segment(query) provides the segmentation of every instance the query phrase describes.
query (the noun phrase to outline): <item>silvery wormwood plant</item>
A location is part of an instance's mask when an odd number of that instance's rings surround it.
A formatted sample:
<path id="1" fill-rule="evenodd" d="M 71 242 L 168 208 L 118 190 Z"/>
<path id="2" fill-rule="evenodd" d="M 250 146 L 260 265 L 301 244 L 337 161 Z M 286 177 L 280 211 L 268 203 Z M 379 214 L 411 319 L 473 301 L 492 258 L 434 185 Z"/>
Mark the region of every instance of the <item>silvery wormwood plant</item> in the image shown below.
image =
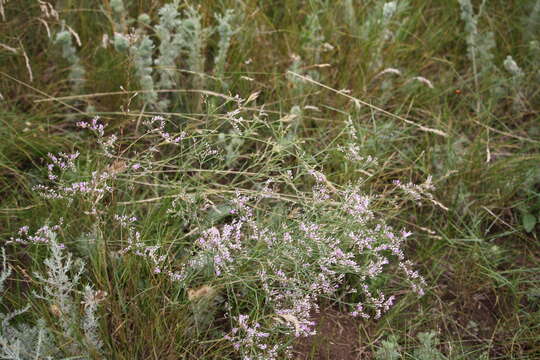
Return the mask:
<path id="1" fill-rule="evenodd" d="M 205 50 L 208 38 L 216 31 L 220 35 L 214 62 L 214 74 L 226 86 L 223 80 L 227 57 L 231 44 L 231 39 L 238 31 L 237 27 L 241 14 L 237 15 L 233 10 L 229 9 L 222 15 L 216 14 L 217 27 L 203 27 L 202 16 L 196 8 L 189 6 L 182 15 L 178 10 L 180 1 L 176 0 L 165 5 L 158 10 L 158 22 L 152 26 L 150 17 L 146 14 L 141 14 L 138 18 L 139 27 L 128 33 L 128 29 L 118 24 L 114 28 L 126 30 L 114 33 L 114 45 L 117 50 L 123 52 L 128 52 L 132 60 L 136 76 L 143 91 L 142 96 L 144 105 L 164 111 L 169 109 L 173 95 L 162 94 L 157 102 L 157 90 L 170 90 L 180 86 L 180 69 L 182 65 L 186 66 L 190 81 L 187 85 L 197 90 L 203 89 L 205 85 Z M 116 6 L 114 11 L 123 11 L 122 16 L 117 14 L 116 18 L 128 18 L 127 12 L 121 0 L 115 0 Z M 155 45 L 158 39 L 159 47 Z"/>
<path id="2" fill-rule="evenodd" d="M 41 285 L 39 290 L 32 292 L 34 301 L 44 300 L 49 312 L 46 316 L 55 318 L 56 324 L 49 325 L 43 318 L 37 319 L 35 325 L 17 322 L 15 318 L 31 309 L 30 305 L 20 310 L 0 315 L 2 322 L 0 330 L 0 358 L 5 359 L 21 360 L 40 359 L 58 359 L 68 357 L 74 357 L 82 359 L 89 359 L 101 355 L 103 344 L 100 338 L 97 312 L 99 303 L 104 297 L 105 293 L 101 291 L 94 291 L 90 285 L 85 286 L 81 297 L 80 286 L 80 280 L 83 270 L 83 262 L 79 259 L 74 259 L 70 253 L 66 251 L 65 246 L 57 242 L 57 234 L 53 231 L 58 230 L 58 226 L 44 226 L 32 234 L 26 226 L 20 229 L 17 237 L 12 238 L 9 242 L 26 246 L 47 246 L 50 251 L 50 255 L 44 262 L 46 273 L 35 272 L 34 277 Z M 11 273 L 11 269 L 6 263 L 6 254 L 2 248 L 3 262 L 3 270 L 0 277 L 0 292 L 4 292 L 4 283 Z M 83 297 L 84 310 L 82 314 L 78 300 Z"/>
<path id="3" fill-rule="evenodd" d="M 55 352 L 54 348 L 50 346 L 51 332 L 47 329 L 44 320 L 38 321 L 37 325 L 33 326 L 26 324 L 21 324 L 13 325 L 12 322 L 17 316 L 22 314 L 29 310 L 30 306 L 25 307 L 6 314 L 0 314 L 1 325 L 0 326 L 0 357 L 3 359 L 26 360 L 38 358 L 51 358 Z M 2 271 L 0 275 L 0 300 L 5 291 L 5 282 L 12 273 L 11 267 L 7 263 L 5 249 L 2 248 Z"/>
<path id="4" fill-rule="evenodd" d="M 384 46 L 394 40 L 398 33 L 399 29 L 405 25 L 404 15 L 409 7 L 409 1 L 390 1 L 388 2 L 378 2 L 373 10 L 369 14 L 363 23 L 359 30 L 359 34 L 362 39 L 373 42 L 374 50 L 372 50 L 373 55 L 369 67 L 371 71 L 379 71 L 384 64 L 383 53 Z"/>
<path id="5" fill-rule="evenodd" d="M 69 63 L 69 73 L 68 77 L 71 83 L 71 91 L 76 94 L 82 92 L 85 82 L 85 76 L 86 72 L 77 53 L 77 50 L 73 42 L 74 37 L 79 47 L 81 44 L 77 34 L 69 29 L 66 29 L 66 25 L 62 25 L 63 29 L 56 34 L 54 42 L 60 46 L 62 50 L 62 57 Z"/>

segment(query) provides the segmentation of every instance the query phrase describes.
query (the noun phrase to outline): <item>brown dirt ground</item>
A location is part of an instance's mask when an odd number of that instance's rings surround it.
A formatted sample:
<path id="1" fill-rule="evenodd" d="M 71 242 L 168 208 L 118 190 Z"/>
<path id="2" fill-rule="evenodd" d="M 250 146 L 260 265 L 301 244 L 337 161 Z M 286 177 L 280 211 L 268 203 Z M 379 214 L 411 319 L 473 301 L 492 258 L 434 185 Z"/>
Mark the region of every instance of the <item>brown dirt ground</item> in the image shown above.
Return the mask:
<path id="1" fill-rule="evenodd" d="M 313 319 L 317 324 L 317 334 L 311 337 L 302 339 L 295 344 L 294 351 L 297 360 L 348 360 L 371 359 L 370 353 L 359 342 L 359 320 L 351 317 L 334 309 L 327 308 L 314 315 Z"/>

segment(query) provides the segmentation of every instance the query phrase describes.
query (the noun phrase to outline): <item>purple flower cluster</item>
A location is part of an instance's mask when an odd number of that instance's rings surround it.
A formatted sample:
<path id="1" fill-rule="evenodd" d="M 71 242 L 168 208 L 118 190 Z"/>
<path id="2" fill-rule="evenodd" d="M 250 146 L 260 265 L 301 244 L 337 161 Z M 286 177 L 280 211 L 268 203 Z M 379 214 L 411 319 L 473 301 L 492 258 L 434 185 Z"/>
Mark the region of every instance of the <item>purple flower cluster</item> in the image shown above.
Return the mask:
<path id="1" fill-rule="evenodd" d="M 144 123 L 149 129 L 148 134 L 155 133 L 159 135 L 166 143 L 171 144 L 178 144 L 187 137 L 187 133 L 181 132 L 179 136 L 173 136 L 165 130 L 165 119 L 161 116 L 154 116 L 149 120 Z M 157 122 L 157 128 L 156 124 Z"/>
<path id="2" fill-rule="evenodd" d="M 119 251 L 119 255 L 124 255 L 129 252 L 133 253 L 134 255 L 148 259 L 148 261 L 154 266 L 153 272 L 157 274 L 162 273 L 162 268 L 166 260 L 166 255 L 159 255 L 160 246 L 158 245 L 146 246 L 141 240 L 141 236 L 140 232 L 135 230 L 133 223 L 138 220 L 134 217 L 132 217 L 115 215 L 115 219 L 121 227 L 126 228 L 128 232 L 127 243 L 128 241 L 128 246 Z"/>
<path id="3" fill-rule="evenodd" d="M 55 168 L 59 169 L 60 171 L 73 170 L 75 169 L 75 165 L 74 161 L 77 159 L 80 154 L 77 152 L 70 154 L 62 153 L 62 152 L 56 155 L 49 153 L 48 152 L 48 156 L 51 161 L 47 166 L 48 172 L 48 178 L 52 181 L 58 180 L 58 176 L 54 172 Z"/>
<path id="4" fill-rule="evenodd" d="M 73 200 L 78 195 L 91 194 L 97 197 L 101 197 L 104 193 L 112 191 L 112 187 L 107 184 L 108 180 L 115 177 L 115 173 L 103 172 L 98 172 L 93 172 L 89 181 L 66 182 L 57 178 L 56 184 L 52 186 L 40 184 L 33 187 L 38 193 L 40 195 L 48 199 L 60 199 Z"/>
<path id="5" fill-rule="evenodd" d="M 242 231 L 243 221 L 236 221 L 231 224 L 227 224 L 222 227 L 221 232 L 218 228 L 213 227 L 203 232 L 201 237 L 196 242 L 203 253 L 211 256 L 214 270 L 216 276 L 220 276 L 222 272 L 227 270 L 228 264 L 235 262 L 235 257 L 234 255 L 242 250 L 242 245 L 241 241 L 242 237 Z"/>
<path id="6" fill-rule="evenodd" d="M 348 160 L 354 163 L 358 163 L 366 167 L 370 167 L 377 166 L 378 162 L 376 158 L 372 157 L 371 155 L 365 156 L 360 155 L 361 151 L 361 147 L 355 144 L 350 143 L 345 147 L 337 147 L 345 156 Z"/>
<path id="7" fill-rule="evenodd" d="M 247 240 L 271 237 L 272 241 L 267 241 L 270 260 L 256 273 L 267 298 L 266 304 L 273 310 L 275 322 L 266 325 L 264 333 L 287 332 L 296 337 L 310 336 L 315 333 L 314 313 L 318 312 L 318 304 L 321 298 L 331 298 L 339 293 L 360 293 L 363 301 L 351 304 L 351 316 L 378 319 L 391 308 L 396 299 L 395 295 L 386 295 L 379 289 L 371 289 L 367 284 L 384 274 L 388 266 L 395 264 L 410 281 L 412 290 L 422 296 L 425 283 L 421 276 L 413 270 L 411 262 L 406 260 L 401 245 L 411 233 L 406 231 L 397 232 L 376 217 L 370 207 L 370 198 L 361 194 L 358 188 L 353 187 L 342 191 L 333 190 L 326 192 L 331 201 L 322 202 L 317 209 L 316 221 L 300 221 L 297 226 L 285 228 L 281 236 L 257 223 L 250 208 L 248 197 L 237 195 L 235 205 L 243 211 L 236 210 L 232 212 L 244 218 L 245 226 L 238 230 L 238 239 L 243 239 L 243 255 L 249 258 Z M 253 337 L 261 326 L 257 325 L 256 330 L 244 334 L 238 330 L 232 331 L 231 342 L 244 353 L 248 351 L 245 347 L 258 348 Z M 357 277 L 361 285 L 357 288 L 349 288 L 345 281 L 345 274 Z M 312 171 L 318 185 L 326 187 L 326 178 L 320 173 Z M 214 231 L 212 247 L 219 248 L 223 239 Z M 240 230 L 252 235 L 241 237 Z M 237 325 L 236 330 L 246 325 L 242 317 L 242 325 Z"/>
<path id="8" fill-rule="evenodd" d="M 275 201 L 276 189 L 271 187 L 275 180 L 265 181 L 257 198 L 238 193 L 231 201 L 233 208 L 229 213 L 236 218 L 228 223 L 203 230 L 195 241 L 192 255 L 180 267 L 179 271 L 172 271 L 172 264 L 158 244 L 145 245 L 134 225 L 137 219 L 129 216 L 115 216 L 117 223 L 127 231 L 127 246 L 120 250 L 120 256 L 129 253 L 147 260 L 156 274 L 165 275 L 189 288 L 192 275 L 209 266 L 215 276 L 225 278 L 238 275 L 238 267 L 255 258 L 257 280 L 265 295 L 264 306 L 271 314 L 264 322 L 250 322 L 247 315 L 233 316 L 233 308 L 227 312 L 235 324 L 227 337 L 245 359 L 278 359 L 287 349 L 280 346 L 269 346 L 272 334 L 289 334 L 296 337 L 312 336 L 315 332 L 314 314 L 319 311 L 319 302 L 323 298 L 347 299 L 346 295 L 356 293 L 360 296 L 361 302 L 349 303 L 351 316 L 379 319 L 396 301 L 395 295 L 388 295 L 367 285 L 383 275 L 390 265 L 401 270 L 410 281 L 412 289 L 421 295 L 424 281 L 405 257 L 402 249 L 403 241 L 412 234 L 405 231 L 397 232 L 380 220 L 371 209 L 371 198 L 362 194 L 357 186 L 341 190 L 335 189 L 321 172 L 309 170 L 316 182 L 311 192 L 303 200 L 307 205 L 298 218 L 276 229 L 267 222 L 259 220 L 252 204 Z M 94 172 L 90 181 L 62 184 L 60 177 L 54 179 L 61 185 L 55 188 L 42 188 L 60 196 L 111 191 L 107 181 L 115 176 L 114 171 Z M 20 228 L 19 237 L 11 240 L 18 242 L 46 242 L 47 229 L 38 230 L 35 235 L 29 235 L 28 228 Z M 76 155 L 48 156 L 52 161 L 52 169 L 73 170 Z M 346 283 L 346 275 L 357 279 L 360 285 L 353 289 Z M 99 132 L 102 128 L 96 123 L 87 126 Z"/>
<path id="9" fill-rule="evenodd" d="M 331 199 L 330 190 L 328 186 L 327 187 L 328 181 L 323 173 L 310 169 L 309 168 L 308 173 L 315 178 L 316 183 L 312 189 L 313 198 L 314 202 L 319 203 L 323 203 Z"/>
<path id="10" fill-rule="evenodd" d="M 83 121 L 78 122 L 76 125 L 84 129 L 88 129 L 95 132 L 98 138 L 98 143 L 101 147 L 105 155 L 110 158 L 114 157 L 115 153 L 114 150 L 117 139 L 117 137 L 114 133 L 107 138 L 104 136 L 105 132 L 105 125 L 99 122 L 100 118 L 97 116 L 92 119 L 90 123 Z"/>
<path id="11" fill-rule="evenodd" d="M 62 218 L 60 224 L 54 225 L 53 226 L 45 225 L 36 230 L 32 235 L 29 226 L 24 226 L 19 229 L 16 237 L 11 237 L 8 243 L 17 243 L 26 245 L 29 244 L 49 244 L 51 241 L 51 234 L 53 234 L 61 228 L 62 222 Z M 62 248 L 65 246 L 62 244 L 57 244 Z"/>
<path id="12" fill-rule="evenodd" d="M 261 326 L 258 322 L 249 322 L 249 316 L 240 314 L 236 318 L 237 327 L 232 328 L 230 335 L 226 335 L 224 338 L 232 342 L 235 349 L 243 354 L 242 359 L 245 360 L 277 360 L 279 347 L 278 345 L 269 346 L 270 340 L 269 342 L 270 333 L 266 332 L 260 330 Z"/>
<path id="13" fill-rule="evenodd" d="M 84 129 L 89 129 L 95 132 L 99 137 L 103 137 L 104 133 L 105 125 L 99 122 L 99 121 L 100 120 L 98 116 L 95 117 L 94 117 L 90 123 L 83 121 L 77 122 L 77 126 Z"/>

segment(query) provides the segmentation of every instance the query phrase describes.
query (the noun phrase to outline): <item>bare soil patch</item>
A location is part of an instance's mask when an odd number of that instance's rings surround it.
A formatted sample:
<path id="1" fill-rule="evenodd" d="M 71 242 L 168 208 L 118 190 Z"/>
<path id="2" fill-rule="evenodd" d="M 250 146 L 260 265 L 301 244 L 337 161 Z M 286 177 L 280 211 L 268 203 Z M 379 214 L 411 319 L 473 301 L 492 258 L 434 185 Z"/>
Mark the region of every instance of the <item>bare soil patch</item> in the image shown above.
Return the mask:
<path id="1" fill-rule="evenodd" d="M 366 348 L 362 346 L 359 340 L 360 339 L 359 328 L 361 320 L 353 318 L 349 315 L 331 308 L 327 308 L 314 315 L 313 319 L 317 324 L 317 334 L 311 337 L 301 339 L 294 347 L 294 351 L 296 355 L 296 360 L 348 360 L 371 359 L 371 355 Z"/>

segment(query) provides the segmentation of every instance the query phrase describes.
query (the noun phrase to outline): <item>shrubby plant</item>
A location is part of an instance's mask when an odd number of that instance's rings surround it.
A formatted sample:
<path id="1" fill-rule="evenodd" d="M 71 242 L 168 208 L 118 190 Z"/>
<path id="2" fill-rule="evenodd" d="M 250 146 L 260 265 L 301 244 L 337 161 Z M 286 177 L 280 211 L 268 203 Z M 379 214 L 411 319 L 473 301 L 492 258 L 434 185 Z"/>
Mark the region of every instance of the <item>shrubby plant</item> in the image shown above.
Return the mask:
<path id="1" fill-rule="evenodd" d="M 216 31 L 219 36 L 214 63 L 214 74 L 226 88 L 226 83 L 224 79 L 226 59 L 231 45 L 231 40 L 238 30 L 239 16 L 232 10 L 227 10 L 223 15 L 215 14 L 216 27 L 204 27 L 201 14 L 197 8 L 190 6 L 182 13 L 178 12 L 179 0 L 164 5 L 158 11 L 158 23 L 152 26 L 150 17 L 144 13 L 137 18 L 141 26 L 135 30 L 130 30 L 126 25 L 127 12 L 121 1 L 117 0 L 117 5 L 112 8 L 116 19 L 121 22 L 114 27 L 121 32 L 115 32 L 114 37 L 115 48 L 119 51 L 129 51 L 136 77 L 143 91 L 143 101 L 146 106 L 163 111 L 171 111 L 171 98 L 178 100 L 177 96 L 165 93 L 159 96 L 159 101 L 156 101 L 158 90 L 173 90 L 180 85 L 181 80 L 190 79 L 183 85 L 195 90 L 202 90 L 205 86 L 206 57 L 205 50 L 210 36 Z M 196 100 L 193 105 L 198 113 L 201 109 L 201 97 L 196 95 Z M 190 76 L 181 76 L 181 72 L 188 73 Z M 158 41 L 160 46 L 154 46 Z M 179 71 L 184 66 L 185 70 Z"/>
<path id="2" fill-rule="evenodd" d="M 135 74 L 139 80 L 140 87 L 143 92 L 142 97 L 145 105 L 152 106 L 149 104 L 155 104 L 158 98 L 154 88 L 154 81 L 152 76 L 153 70 L 153 57 L 154 44 L 150 37 L 143 32 L 145 31 L 140 29 L 136 31 L 131 39 L 129 47 L 129 53 L 135 69 Z M 121 35 L 116 35 L 120 37 Z"/>
<path id="3" fill-rule="evenodd" d="M 371 4 L 363 19 L 356 20 L 355 1 L 344 1 L 344 11 L 349 30 L 356 40 L 362 47 L 368 59 L 365 63 L 365 70 L 369 80 L 368 84 L 379 83 L 381 93 L 377 98 L 377 104 L 385 104 L 393 98 L 398 87 L 396 77 L 400 77 L 403 73 L 397 68 L 397 64 L 392 64 L 389 46 L 398 42 L 404 37 L 410 19 L 407 15 L 409 7 L 409 1 L 381 1 Z M 420 77 L 418 79 L 427 79 Z"/>
<path id="4" fill-rule="evenodd" d="M 305 25 L 302 30 L 302 46 L 307 54 L 309 55 L 309 59 L 312 64 L 319 64 L 321 60 L 321 54 L 325 40 L 324 34 L 322 32 L 322 27 L 319 18 L 319 14 L 316 10 L 307 16 Z"/>
<path id="5" fill-rule="evenodd" d="M 69 357 L 75 357 L 83 359 L 90 359 L 100 355 L 103 349 L 97 312 L 99 302 L 104 299 L 105 293 L 101 291 L 94 291 L 90 285 L 85 285 L 83 298 L 84 312 L 79 304 L 79 283 L 83 270 L 83 262 L 79 259 L 74 259 L 70 253 L 66 252 L 64 245 L 57 242 L 57 236 L 53 230 L 59 230 L 58 226 L 51 227 L 45 226 L 36 231 L 34 235 L 30 234 L 28 227 L 21 228 L 17 238 L 10 241 L 28 246 L 47 246 L 52 254 L 44 262 L 46 273 L 34 273 L 35 280 L 41 283 L 40 290 L 32 291 L 34 301 L 43 300 L 49 312 L 48 316 L 54 319 L 53 323 L 49 322 L 42 318 L 34 319 L 35 326 L 15 319 L 25 313 L 34 316 L 34 306 L 28 305 L 22 309 L 0 315 L 2 319 L 0 334 L 0 356 L 4 359 L 22 360 L 33 359 L 53 359 Z M 3 248 L 3 269 L 0 279 L 0 292 L 4 292 L 4 283 L 11 274 L 11 269 L 6 263 L 5 251 Z"/>
<path id="6" fill-rule="evenodd" d="M 513 56 L 508 55 L 503 64 L 505 68 L 510 75 L 511 76 L 510 81 L 511 90 L 513 93 L 513 106 L 516 111 L 524 110 L 526 106 L 525 105 L 525 96 L 522 91 L 525 89 L 524 79 L 525 81 L 525 74 L 521 68 L 517 64 L 512 57 Z"/>
<path id="7" fill-rule="evenodd" d="M 179 258 L 171 255 L 160 242 L 147 242 L 137 227 L 137 219 L 133 216 L 116 214 L 115 221 L 123 231 L 122 246 L 115 249 L 121 258 L 133 257 L 147 263 L 155 277 L 164 277 L 181 288 L 191 303 L 193 321 L 199 332 L 208 329 L 220 313 L 228 319 L 229 327 L 221 327 L 221 333 L 244 359 L 279 359 L 291 353 L 290 345 L 275 345 L 278 338 L 306 337 L 315 333 L 316 325 L 312 318 L 324 299 L 341 303 L 353 317 L 379 319 L 396 302 L 396 295 L 385 291 L 383 284 L 387 281 L 390 267 L 400 272 L 412 290 L 419 295 L 423 294 L 424 281 L 406 258 L 402 246 L 411 233 L 405 230 L 394 230 L 372 207 L 374 196 L 365 196 L 360 183 L 337 188 L 321 172 L 306 164 L 302 168 L 267 177 L 258 191 L 250 193 L 238 185 L 224 201 L 225 216 L 211 224 L 200 223 L 190 236 L 191 242 L 181 244 L 173 239 L 170 245 L 184 255 Z M 168 147 L 181 148 L 199 146 L 208 153 L 199 161 L 210 164 L 216 161 L 229 169 L 233 160 L 224 158 L 223 153 L 237 152 L 236 158 L 242 156 L 242 144 L 255 127 L 264 124 L 256 115 L 249 122 L 243 105 L 252 100 L 236 99 L 239 110 L 227 113 L 226 118 L 232 125 L 235 137 L 242 140 L 234 150 L 226 147 L 220 151 L 222 139 L 209 129 L 194 135 L 173 127 L 162 117 L 156 116 L 144 122 L 146 129 L 137 142 L 128 146 L 129 152 L 121 151 L 124 142 L 116 134 L 106 135 L 106 126 L 97 118 L 78 125 L 95 133 L 100 149 L 102 165 L 86 180 L 78 180 L 76 161 L 80 154 L 65 154 L 49 155 L 48 178 L 50 184 L 35 187 L 47 198 L 74 204 L 75 199 L 88 203 L 86 216 L 99 219 L 105 207 L 104 200 L 124 183 L 145 177 L 159 169 L 175 165 L 166 155 Z M 45 292 L 37 297 L 57 306 L 59 314 L 77 314 L 71 297 L 83 270 L 69 255 L 65 259 L 60 248 L 47 228 L 32 237 L 24 229 L 16 242 L 44 242 L 50 244 L 53 256 L 45 264 L 49 270 L 48 277 L 36 276 L 45 286 Z M 97 351 L 102 347 L 96 322 L 96 303 L 85 307 L 85 325 L 79 325 L 79 315 L 63 317 L 59 323 L 65 337 L 75 338 L 74 329 L 83 329 L 83 342 Z M 292 199 L 278 189 L 285 187 L 297 187 L 301 182 L 312 183 L 311 189 L 298 190 Z M 354 147 L 344 150 L 351 162 L 374 161 L 355 156 Z M 203 214 L 213 206 L 209 199 L 196 212 Z M 92 298 L 92 288 L 85 288 L 85 298 Z M 184 163 L 191 161 L 192 153 L 184 153 Z M 181 202 L 188 201 L 186 193 L 178 195 Z M 354 128 L 349 124 L 350 136 L 354 138 Z M 272 214 L 272 208 L 281 208 L 279 214 Z M 176 204 L 167 213 L 175 214 Z M 82 351 L 74 345 L 72 352 Z M 223 284 L 216 288 L 208 284 Z M 107 222 L 103 219 L 96 224 Z"/>
<path id="8" fill-rule="evenodd" d="M 436 348 L 439 343 L 438 334 L 433 331 L 429 332 L 422 332 L 417 335 L 417 337 L 420 343 L 420 346 L 414 350 L 413 356 L 419 360 L 441 360 L 447 358 Z"/>
<path id="9" fill-rule="evenodd" d="M 540 26 L 540 0 L 531 0 L 530 5 L 531 7 L 527 17 L 525 18 L 524 27 L 524 37 L 526 41 L 530 42 L 536 40 Z"/>
<path id="10" fill-rule="evenodd" d="M 459 0 L 461 11 L 461 19 L 463 20 L 465 28 L 468 56 L 472 64 L 475 77 L 482 78 L 482 76 L 490 72 L 494 68 L 493 59 L 493 51 L 496 45 L 493 32 L 481 33 L 478 28 L 478 23 L 479 19 L 482 15 L 486 1 L 482 2 L 477 13 L 474 10 L 470 0 Z"/>
<path id="11" fill-rule="evenodd" d="M 384 64 L 383 54 L 383 50 L 386 45 L 394 40 L 400 28 L 405 25 L 404 21 L 407 21 L 403 17 L 408 8 L 408 1 L 391 1 L 387 2 L 377 2 L 374 10 L 369 13 L 359 30 L 359 35 L 364 41 L 373 43 L 372 56 L 369 66 L 370 71 L 379 71 Z"/>
<path id="12" fill-rule="evenodd" d="M 46 328 L 43 320 L 40 320 L 36 326 L 29 326 L 25 324 L 17 325 L 10 324 L 11 321 L 18 316 L 28 311 L 30 307 L 27 306 L 21 309 L 5 314 L 0 314 L 1 321 L 0 334 L 0 356 L 4 359 L 33 359 L 41 357 L 51 357 L 54 352 L 54 348 L 50 348 L 50 333 Z M 11 267 L 7 263 L 5 249 L 2 249 L 3 268 L 0 277 L 0 300 L 2 300 L 5 289 L 5 282 L 12 273 Z"/>
<path id="13" fill-rule="evenodd" d="M 62 55 L 69 65 L 69 73 L 68 77 L 71 83 L 71 91 L 76 94 L 81 92 L 83 89 L 85 81 L 85 70 L 77 53 L 76 47 L 73 43 L 73 38 L 75 38 L 79 46 L 81 46 L 80 40 L 78 38 L 76 33 L 70 29 L 66 29 L 64 25 L 62 30 L 56 34 L 54 42 L 60 46 L 62 50 Z"/>
<path id="14" fill-rule="evenodd" d="M 461 15 L 465 27 L 467 47 L 467 53 L 472 65 L 474 86 L 477 97 L 476 111 L 478 112 L 482 109 L 488 108 L 489 103 L 494 104 L 505 95 L 511 98 L 514 111 L 521 112 L 525 110 L 528 94 L 527 87 L 524 82 L 525 74 L 512 56 L 508 55 L 502 64 L 508 75 L 504 74 L 495 64 L 494 55 L 496 44 L 493 32 L 480 32 L 478 23 L 485 10 L 486 1 L 482 1 L 476 13 L 470 0 L 459 0 Z M 540 8 L 540 3 L 536 2 L 527 21 L 530 26 L 526 28 L 533 31 L 535 19 Z M 530 31 L 525 30 L 524 38 L 530 38 Z M 529 44 L 529 49 L 534 48 L 535 43 L 533 39 Z M 487 91 L 489 97 L 481 95 Z"/>
<path id="15" fill-rule="evenodd" d="M 123 0 L 111 0 L 110 5 L 112 12 L 113 17 L 112 21 L 113 25 L 113 30 L 115 34 L 119 33 L 120 34 L 128 32 L 128 23 L 131 22 L 127 13 L 127 11 L 124 5 Z"/>
<path id="16" fill-rule="evenodd" d="M 159 49 L 159 54 L 155 61 L 157 77 L 158 77 L 157 87 L 164 89 L 172 89 L 179 79 L 177 72 L 175 70 L 175 65 L 179 57 L 184 46 L 184 37 L 181 30 L 182 22 L 178 9 L 178 4 L 175 2 L 165 5 L 158 11 L 160 22 L 153 27 L 160 42 Z M 159 107 L 166 108 L 168 105 L 168 99 L 162 99 Z"/>
<path id="17" fill-rule="evenodd" d="M 231 45 L 232 37 L 240 30 L 234 25 L 241 22 L 241 20 L 234 10 L 228 8 L 223 15 L 219 14 L 214 14 L 218 24 L 216 30 L 219 35 L 218 49 L 214 59 L 214 75 L 221 79 L 225 76 L 225 70 L 227 59 L 227 55 Z"/>
<path id="18" fill-rule="evenodd" d="M 437 347 L 439 344 L 438 334 L 433 331 L 428 332 L 421 332 L 416 335 L 419 343 L 412 351 L 411 358 L 415 360 L 442 360 L 448 358 L 442 354 Z M 397 337 L 392 335 L 385 340 L 381 341 L 381 345 L 375 353 L 375 360 L 396 360 L 408 358 L 399 344 Z"/>
<path id="19" fill-rule="evenodd" d="M 354 0 L 344 0 L 343 5 L 343 10 L 345 19 L 347 24 L 351 30 L 355 29 L 357 25 L 356 13 L 354 5 Z"/>
<path id="20" fill-rule="evenodd" d="M 306 17 L 306 20 L 301 30 L 301 52 L 297 54 L 296 53 L 290 54 L 291 62 L 286 74 L 288 80 L 292 86 L 295 95 L 299 97 L 303 97 L 310 84 L 304 80 L 296 76 L 290 74 L 291 72 L 305 76 L 318 81 L 322 79 L 319 69 L 331 65 L 322 63 L 323 53 L 334 50 L 334 47 L 329 43 L 326 40 L 320 20 L 321 15 L 323 15 L 327 9 L 322 2 L 317 1 L 312 5 L 313 9 Z"/>
<path id="21" fill-rule="evenodd" d="M 389 336 L 386 340 L 382 340 L 380 346 L 375 353 L 375 360 L 397 360 L 401 358 L 400 347 L 398 343 L 398 339 L 394 336 Z"/>
<path id="22" fill-rule="evenodd" d="M 486 102 L 486 97 L 481 95 L 487 91 L 491 103 L 494 103 L 504 95 L 504 86 L 508 81 L 500 72 L 494 61 L 494 52 L 496 49 L 495 37 L 493 32 L 480 32 L 478 23 L 484 12 L 486 1 L 482 1 L 476 13 L 470 0 L 459 0 L 461 12 L 461 19 L 463 20 L 466 37 L 467 49 L 467 53 L 472 65 L 474 88 L 477 95 L 476 112 L 479 112 L 488 105 Z"/>

